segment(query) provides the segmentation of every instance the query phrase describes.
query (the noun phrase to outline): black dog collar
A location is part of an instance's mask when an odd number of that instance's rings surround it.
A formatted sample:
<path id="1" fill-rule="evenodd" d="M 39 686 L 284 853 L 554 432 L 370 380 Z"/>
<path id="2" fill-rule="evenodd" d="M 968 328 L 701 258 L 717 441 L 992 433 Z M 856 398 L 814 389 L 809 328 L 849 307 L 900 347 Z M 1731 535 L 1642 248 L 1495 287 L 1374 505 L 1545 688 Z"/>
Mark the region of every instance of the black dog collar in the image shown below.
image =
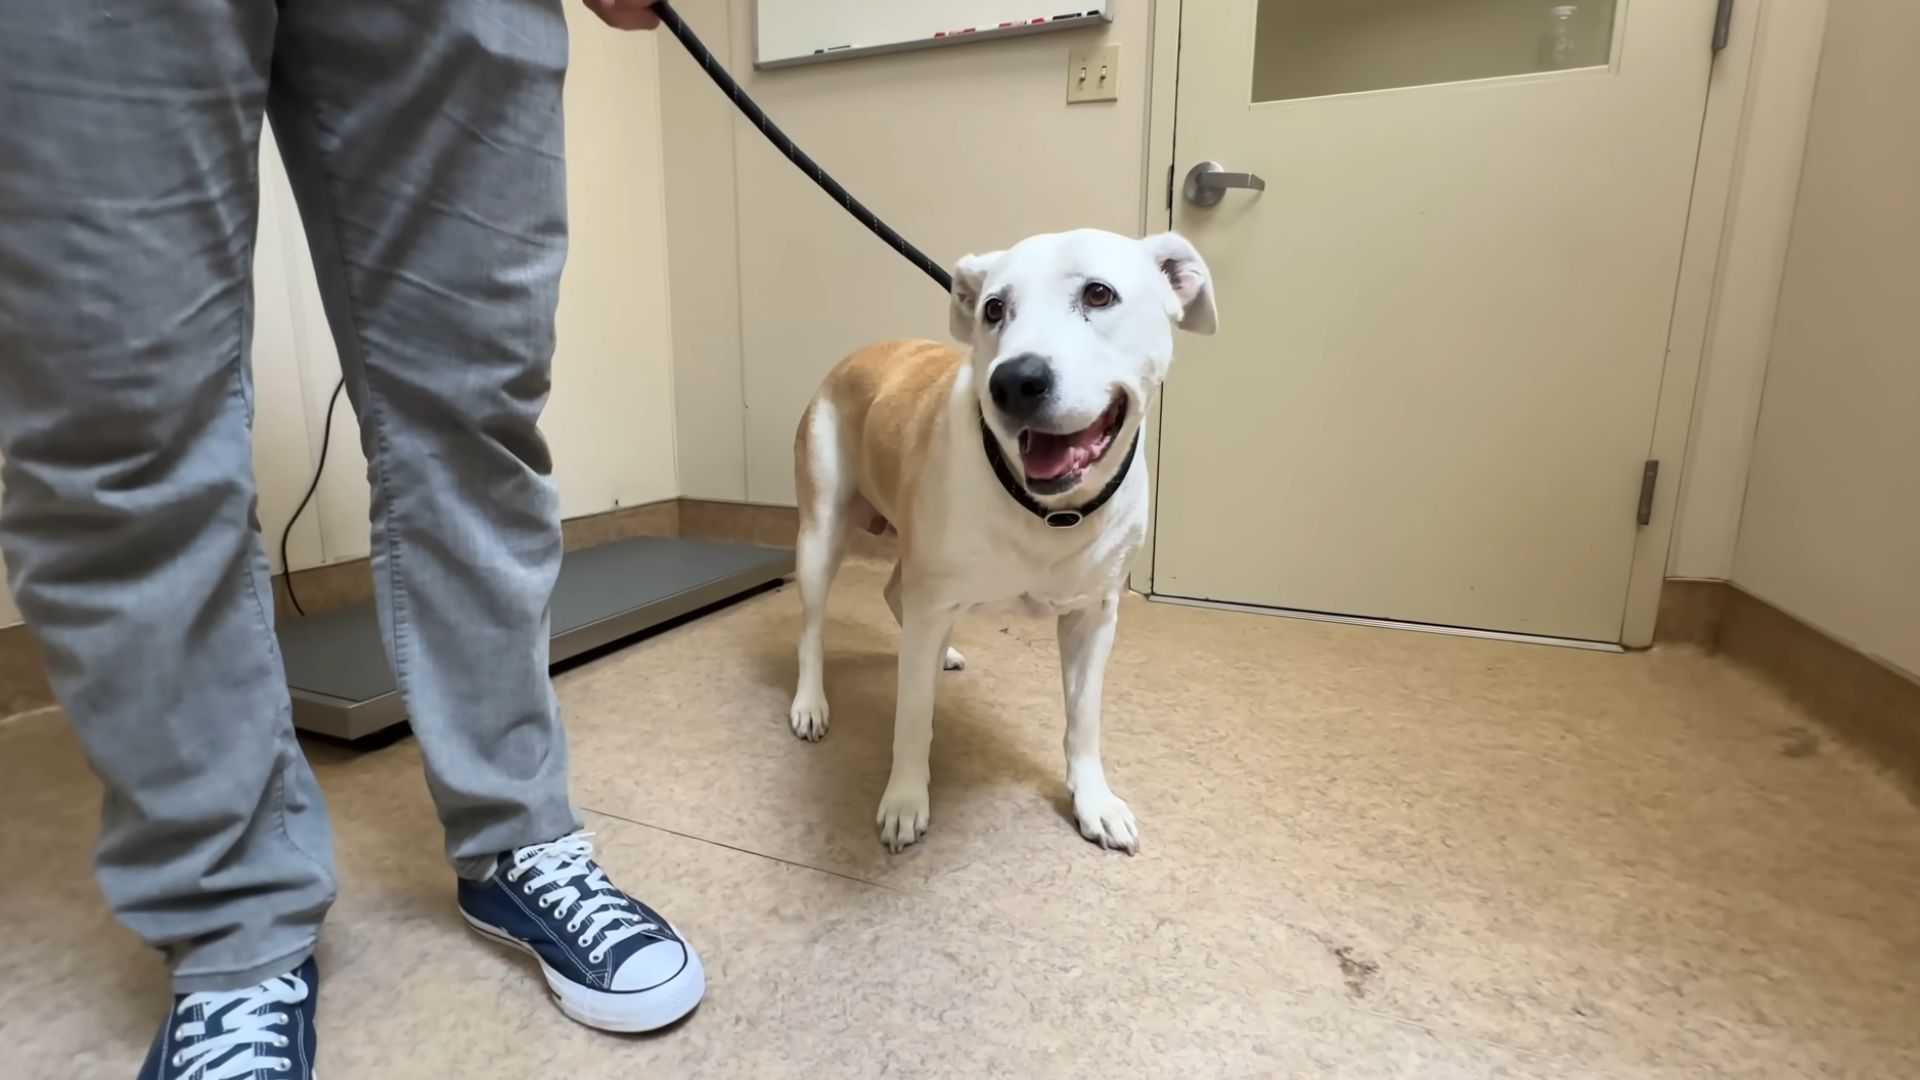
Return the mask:
<path id="1" fill-rule="evenodd" d="M 984 449 L 995 476 L 1011 498 L 1050 527 L 1064 529 L 1076 526 L 1103 506 L 1116 493 L 1127 476 L 1138 451 L 1142 435 L 1139 429 L 1113 479 L 1091 500 L 1077 509 L 1051 509 L 1040 503 L 1021 482 L 1005 458 L 993 432 L 982 413 L 980 421 Z"/>

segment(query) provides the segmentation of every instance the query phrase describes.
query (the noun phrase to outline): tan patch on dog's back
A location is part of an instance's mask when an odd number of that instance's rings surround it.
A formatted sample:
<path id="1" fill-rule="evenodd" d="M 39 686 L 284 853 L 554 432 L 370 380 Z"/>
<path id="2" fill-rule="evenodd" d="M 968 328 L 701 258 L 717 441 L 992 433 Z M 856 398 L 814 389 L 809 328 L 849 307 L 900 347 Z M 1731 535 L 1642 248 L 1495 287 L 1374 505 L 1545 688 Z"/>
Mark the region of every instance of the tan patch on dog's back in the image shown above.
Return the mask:
<path id="1" fill-rule="evenodd" d="M 828 374 L 816 398 L 833 403 L 844 452 L 853 453 L 860 494 L 886 519 L 898 527 L 924 467 L 944 408 L 965 359 L 955 348 L 933 341 L 897 340 L 879 343 L 852 354 Z"/>

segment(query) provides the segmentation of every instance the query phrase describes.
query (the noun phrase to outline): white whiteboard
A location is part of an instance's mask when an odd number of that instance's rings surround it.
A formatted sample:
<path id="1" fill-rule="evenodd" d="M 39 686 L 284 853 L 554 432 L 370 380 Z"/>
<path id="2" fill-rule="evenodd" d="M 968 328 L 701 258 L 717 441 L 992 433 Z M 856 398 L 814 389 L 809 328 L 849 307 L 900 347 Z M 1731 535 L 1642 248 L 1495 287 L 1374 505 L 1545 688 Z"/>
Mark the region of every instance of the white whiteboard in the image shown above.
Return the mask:
<path id="1" fill-rule="evenodd" d="M 756 67 L 765 68 L 963 42 L 1008 35 L 1103 24 L 1111 20 L 1111 0 L 758 0 L 756 7 Z"/>

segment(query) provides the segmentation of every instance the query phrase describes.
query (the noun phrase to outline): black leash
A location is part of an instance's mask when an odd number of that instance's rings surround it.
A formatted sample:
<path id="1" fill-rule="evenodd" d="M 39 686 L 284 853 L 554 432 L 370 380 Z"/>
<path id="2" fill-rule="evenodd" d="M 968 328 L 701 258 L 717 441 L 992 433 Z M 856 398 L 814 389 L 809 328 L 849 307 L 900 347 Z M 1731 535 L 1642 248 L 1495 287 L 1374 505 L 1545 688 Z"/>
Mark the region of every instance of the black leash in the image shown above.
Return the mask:
<path id="1" fill-rule="evenodd" d="M 785 134 L 715 59 L 710 51 L 667 0 L 662 0 L 651 8 L 668 30 L 676 37 L 706 74 L 745 116 L 754 123 L 771 144 L 859 222 L 929 276 L 946 292 L 952 292 L 951 276 L 942 266 L 913 245 L 856 199 Z"/>

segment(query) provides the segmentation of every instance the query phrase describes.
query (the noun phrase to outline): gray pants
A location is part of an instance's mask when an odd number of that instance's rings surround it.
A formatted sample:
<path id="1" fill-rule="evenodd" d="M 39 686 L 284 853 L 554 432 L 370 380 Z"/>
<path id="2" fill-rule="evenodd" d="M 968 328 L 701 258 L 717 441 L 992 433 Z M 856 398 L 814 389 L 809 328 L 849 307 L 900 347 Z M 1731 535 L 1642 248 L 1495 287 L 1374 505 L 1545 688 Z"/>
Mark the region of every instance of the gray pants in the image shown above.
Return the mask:
<path id="1" fill-rule="evenodd" d="M 0 450 L 5 460 L 0 532 L 12 589 L 105 791 L 96 869 L 117 916 L 168 956 L 177 991 L 233 989 L 289 969 L 305 957 L 336 889 L 325 808 L 293 733 L 254 501 L 249 357 L 260 121 L 270 115 L 294 185 L 370 467 L 373 569 L 382 628 L 457 868 L 484 873 L 493 853 L 573 831 L 563 732 L 547 673 L 546 609 L 562 551 L 550 455 L 535 425 L 548 391 L 557 288 L 566 251 L 560 95 L 568 43 L 558 0 L 0 0 Z"/>

